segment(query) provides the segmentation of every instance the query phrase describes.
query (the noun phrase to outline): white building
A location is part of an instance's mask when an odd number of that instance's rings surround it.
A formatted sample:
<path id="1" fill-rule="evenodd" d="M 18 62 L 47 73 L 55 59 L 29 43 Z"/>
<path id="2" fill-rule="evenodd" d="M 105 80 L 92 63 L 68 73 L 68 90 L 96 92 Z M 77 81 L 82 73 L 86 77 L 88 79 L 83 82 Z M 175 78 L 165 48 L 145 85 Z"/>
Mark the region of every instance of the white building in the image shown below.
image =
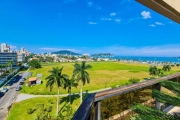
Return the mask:
<path id="1" fill-rule="evenodd" d="M 1 45 L 1 52 L 10 52 L 10 46 L 7 46 L 7 44 L 3 43 Z"/>
<path id="2" fill-rule="evenodd" d="M 25 53 L 17 53 L 17 62 L 24 62 L 25 60 Z"/>

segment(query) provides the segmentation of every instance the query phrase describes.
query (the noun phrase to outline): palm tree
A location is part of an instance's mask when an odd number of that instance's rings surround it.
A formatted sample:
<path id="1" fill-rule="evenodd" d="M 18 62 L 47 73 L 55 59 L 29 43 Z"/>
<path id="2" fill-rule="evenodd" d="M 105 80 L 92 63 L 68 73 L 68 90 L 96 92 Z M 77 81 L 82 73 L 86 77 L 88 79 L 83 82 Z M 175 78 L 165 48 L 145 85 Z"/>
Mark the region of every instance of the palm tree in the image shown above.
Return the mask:
<path id="1" fill-rule="evenodd" d="M 71 105 L 71 88 L 73 87 L 77 87 L 78 85 L 75 80 L 76 79 L 70 78 L 72 79 L 69 79 L 66 81 L 65 90 L 67 86 L 68 89 L 69 97 L 69 102 Z"/>
<path id="2" fill-rule="evenodd" d="M 52 91 L 54 83 L 55 84 L 56 84 L 58 88 L 57 104 L 57 108 L 56 115 L 58 115 L 59 100 L 60 88 L 61 87 L 65 88 L 64 87 L 66 82 L 69 77 L 68 75 L 64 74 L 62 74 L 63 67 L 61 68 L 55 67 L 57 68 L 53 67 L 52 70 L 49 71 L 50 75 L 46 78 L 48 80 L 46 84 L 46 87 L 50 86 L 48 87 L 50 87 L 50 91 Z"/>
<path id="3" fill-rule="evenodd" d="M 3 68 L 5 68 L 5 74 L 7 71 L 7 64 L 3 64 Z"/>
<path id="4" fill-rule="evenodd" d="M 75 68 L 73 72 L 73 78 L 78 77 L 76 79 L 78 83 L 80 79 L 81 83 L 80 81 L 80 103 L 82 103 L 82 85 L 85 85 L 87 81 L 88 84 L 90 82 L 90 78 L 88 72 L 86 70 L 92 67 L 92 66 L 88 64 L 87 66 L 85 61 L 81 61 L 83 62 L 80 64 L 79 64 L 76 62 L 74 66 Z"/>
<path id="5" fill-rule="evenodd" d="M 8 60 L 7 66 L 10 67 L 11 67 L 11 73 L 12 71 L 12 65 L 13 61 L 11 59 L 9 62 Z"/>
<path id="6" fill-rule="evenodd" d="M 170 71 L 171 70 L 171 66 L 169 65 L 164 65 L 162 69 L 165 71 Z"/>

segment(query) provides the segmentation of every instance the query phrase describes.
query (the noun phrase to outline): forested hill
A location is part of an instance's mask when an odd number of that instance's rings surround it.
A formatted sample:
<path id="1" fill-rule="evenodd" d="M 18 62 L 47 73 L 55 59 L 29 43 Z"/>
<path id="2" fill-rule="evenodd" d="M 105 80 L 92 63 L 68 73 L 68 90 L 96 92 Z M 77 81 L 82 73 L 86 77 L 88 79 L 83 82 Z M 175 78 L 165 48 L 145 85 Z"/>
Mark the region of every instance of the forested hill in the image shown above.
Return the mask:
<path id="1" fill-rule="evenodd" d="M 67 55 L 80 55 L 82 54 L 75 53 L 71 51 L 65 50 L 60 50 L 62 51 L 52 52 L 52 54 L 56 54 Z"/>

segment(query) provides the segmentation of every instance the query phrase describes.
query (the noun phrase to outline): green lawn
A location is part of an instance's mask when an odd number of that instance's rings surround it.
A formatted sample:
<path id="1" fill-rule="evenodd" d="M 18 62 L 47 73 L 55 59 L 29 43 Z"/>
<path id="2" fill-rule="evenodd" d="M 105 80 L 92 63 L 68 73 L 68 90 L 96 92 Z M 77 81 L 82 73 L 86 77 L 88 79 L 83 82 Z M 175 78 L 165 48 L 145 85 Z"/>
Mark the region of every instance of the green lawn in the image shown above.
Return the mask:
<path id="1" fill-rule="evenodd" d="M 115 86 L 123 85 L 127 84 L 129 79 L 134 77 L 135 78 L 143 79 L 145 78 L 149 78 L 150 76 L 148 71 L 149 69 L 149 65 L 141 64 L 130 63 L 114 62 L 89 62 L 86 64 L 91 64 L 92 66 L 92 68 L 88 70 L 91 79 L 90 84 L 85 84 L 87 85 L 83 86 L 83 91 L 89 91 L 101 89 L 110 87 Z M 63 73 L 68 75 L 71 76 L 74 68 L 74 63 L 43 63 L 42 66 L 42 68 L 34 70 L 30 70 L 30 72 L 34 72 L 33 73 L 32 77 L 36 76 L 37 74 L 42 73 L 43 75 L 42 79 L 43 83 L 42 85 L 38 85 L 30 87 L 26 86 L 23 86 L 21 93 L 40 94 L 57 94 L 57 89 L 55 85 L 52 91 L 53 92 L 49 92 L 49 88 L 47 88 L 45 87 L 47 80 L 44 79 L 49 75 L 48 71 L 52 69 L 52 67 L 64 67 L 63 69 Z M 79 92 L 79 87 L 77 88 L 72 88 L 72 92 L 75 93 Z M 63 90 L 61 87 L 60 91 L 61 95 L 63 93 L 67 93 L 67 90 Z M 172 73 L 173 73 L 180 70 L 179 68 L 173 68 Z"/>
<path id="2" fill-rule="evenodd" d="M 88 70 L 91 80 L 90 84 L 86 84 L 83 88 L 83 91 L 88 91 L 102 89 L 106 87 L 110 87 L 118 85 L 123 85 L 127 84 L 129 79 L 133 77 L 142 79 L 147 78 L 151 77 L 150 76 L 148 72 L 149 68 L 149 65 L 139 64 L 130 63 L 112 62 L 91 62 L 87 63 L 90 64 L 94 67 Z M 33 108 L 38 104 L 40 103 L 46 105 L 44 106 L 49 106 L 49 105 L 53 107 L 53 111 L 49 114 L 54 117 L 56 112 L 56 97 L 47 97 L 45 98 L 34 98 L 22 101 L 23 102 L 15 103 L 13 106 L 11 110 L 7 119 L 8 120 L 35 120 L 37 116 L 38 112 L 38 110 L 37 110 L 32 114 L 28 114 L 27 111 L 29 108 Z M 72 76 L 73 67 L 74 63 L 51 63 L 47 64 L 43 63 L 41 69 L 31 70 L 29 71 L 33 72 L 33 73 L 32 77 L 39 73 L 43 73 L 42 81 L 43 79 L 43 83 L 42 85 L 38 85 L 31 87 L 23 86 L 21 93 L 40 94 L 57 94 L 57 89 L 54 85 L 52 92 L 49 92 L 49 88 L 45 88 L 46 82 L 45 78 L 49 75 L 48 71 L 57 66 L 60 67 L 64 66 L 63 73 L 70 75 L 68 76 Z M 79 104 L 79 97 L 75 97 L 72 106 L 74 111 L 78 110 Z M 60 108 L 61 108 L 66 104 L 67 98 L 68 97 L 61 97 L 61 99 Z M 176 67 L 175 67 L 167 74 L 178 72 L 180 71 L 180 68 Z M 79 88 L 74 88 L 72 89 L 73 93 L 79 92 Z M 67 90 L 63 90 L 62 87 L 60 90 L 62 95 L 62 93 L 67 93 Z M 158 67 L 162 69 L 162 66 Z"/>
<path id="3" fill-rule="evenodd" d="M 38 98 L 34 98 L 22 101 L 18 103 L 15 103 L 11 109 L 11 110 L 8 116 L 7 120 L 35 120 L 37 116 L 38 112 L 39 114 L 39 109 L 36 109 L 36 111 L 34 113 L 30 114 L 27 113 L 27 110 L 31 108 L 36 108 L 37 104 L 43 104 L 46 106 L 44 107 L 52 106 L 52 111 L 50 113 L 51 116 L 54 117 L 55 117 L 56 109 L 56 97 L 42 97 Z M 72 104 L 72 107 L 74 112 L 78 109 L 79 105 L 79 96 L 76 100 L 75 98 Z M 64 97 L 62 98 L 61 99 L 60 108 L 61 110 L 66 103 L 67 105 L 66 99 L 68 98 Z"/>

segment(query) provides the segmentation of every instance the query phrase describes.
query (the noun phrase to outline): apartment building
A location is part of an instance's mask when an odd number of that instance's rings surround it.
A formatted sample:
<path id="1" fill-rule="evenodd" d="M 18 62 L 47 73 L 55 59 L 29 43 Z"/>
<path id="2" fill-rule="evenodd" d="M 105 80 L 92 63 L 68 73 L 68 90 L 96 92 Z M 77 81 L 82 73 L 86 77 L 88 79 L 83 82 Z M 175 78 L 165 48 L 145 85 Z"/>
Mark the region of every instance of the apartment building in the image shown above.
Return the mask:
<path id="1" fill-rule="evenodd" d="M 7 46 L 7 44 L 3 43 L 1 45 L 1 52 L 10 52 L 10 46 Z"/>
<path id="2" fill-rule="evenodd" d="M 16 65 L 17 63 L 17 53 L 15 52 L 0 52 L 0 64 L 7 64 L 8 62 L 8 61 L 12 60 L 13 61 L 13 65 Z"/>

